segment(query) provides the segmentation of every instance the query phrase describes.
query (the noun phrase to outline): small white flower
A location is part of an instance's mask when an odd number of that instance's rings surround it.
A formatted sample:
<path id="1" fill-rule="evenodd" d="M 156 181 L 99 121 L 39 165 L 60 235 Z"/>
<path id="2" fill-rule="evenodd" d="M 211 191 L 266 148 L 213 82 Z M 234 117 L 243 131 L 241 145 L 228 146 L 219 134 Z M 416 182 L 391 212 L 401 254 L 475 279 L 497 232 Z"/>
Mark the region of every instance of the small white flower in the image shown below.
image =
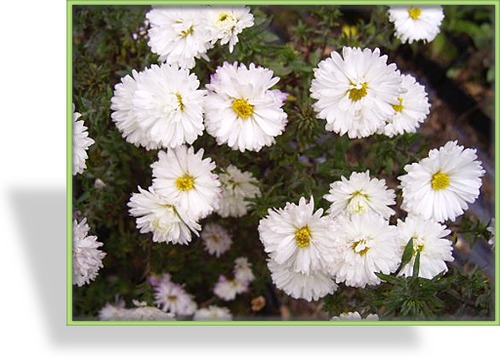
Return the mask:
<path id="1" fill-rule="evenodd" d="M 239 42 L 238 34 L 242 32 L 244 28 L 250 27 L 254 25 L 254 18 L 247 6 L 233 6 L 231 7 L 210 7 L 206 14 L 207 22 L 207 30 L 210 34 L 211 42 L 214 43 L 219 40 L 221 45 L 229 44 L 229 51 L 233 53 L 234 45 Z"/>
<path id="2" fill-rule="evenodd" d="M 271 259 L 268 262 L 268 267 L 271 273 L 271 277 L 277 288 L 282 290 L 291 297 L 298 299 L 304 299 L 308 301 L 315 301 L 327 295 L 335 292 L 338 287 L 331 275 L 322 271 L 314 271 L 309 274 L 305 274 L 293 271 L 290 267 L 278 263 Z"/>
<path id="3" fill-rule="evenodd" d="M 495 218 L 492 218 L 489 225 L 487 229 L 490 234 L 491 234 L 491 238 L 488 240 L 488 244 L 493 248 L 495 248 Z"/>
<path id="4" fill-rule="evenodd" d="M 173 313 L 167 313 L 155 307 L 149 306 L 145 303 L 136 304 L 138 302 L 133 301 L 136 307 L 128 309 L 128 313 L 127 320 L 132 321 L 171 321 L 175 320 Z"/>
<path id="5" fill-rule="evenodd" d="M 158 54 L 160 62 L 165 62 L 189 69 L 195 67 L 195 59 L 202 58 L 208 60 L 206 53 L 212 46 L 210 39 L 210 34 L 207 30 L 206 17 L 203 13 L 207 11 L 207 8 L 191 7 L 183 7 L 176 8 L 169 6 L 156 6 L 146 14 L 146 18 L 150 21 L 150 27 L 148 34 L 150 39 L 148 43 L 154 53 Z"/>
<path id="6" fill-rule="evenodd" d="M 228 308 L 224 307 L 219 307 L 211 304 L 208 308 L 202 308 L 197 310 L 193 316 L 193 320 L 197 321 L 212 320 L 232 320 L 232 315 Z"/>
<path id="7" fill-rule="evenodd" d="M 394 23 L 395 29 L 395 36 L 400 39 L 402 43 L 417 41 L 422 40 L 426 42 L 432 41 L 440 31 L 440 26 L 444 16 L 443 10 L 441 6 L 409 6 L 391 6 L 389 10 L 389 20 Z"/>
<path id="8" fill-rule="evenodd" d="M 363 288 L 367 285 L 377 285 L 382 281 L 374 274 L 378 272 L 389 274 L 395 271 L 401 262 L 402 248 L 398 239 L 396 227 L 392 226 L 381 216 L 374 213 L 368 213 L 361 215 L 354 215 L 349 218 L 342 215 L 335 219 L 337 247 L 334 263 L 331 267 L 331 272 L 336 278 L 337 283 L 343 282 L 348 286 Z"/>
<path id="9" fill-rule="evenodd" d="M 245 293 L 248 289 L 248 282 L 243 282 L 236 279 L 229 279 L 222 275 L 220 275 L 218 280 L 214 287 L 213 291 L 215 295 L 222 299 L 226 301 L 234 300 L 237 294 Z"/>
<path id="10" fill-rule="evenodd" d="M 153 242 L 164 242 L 176 244 L 188 244 L 191 240 L 191 232 L 198 236 L 198 232 L 201 228 L 199 224 L 194 220 L 188 212 L 175 205 L 171 201 L 160 195 L 151 187 L 147 190 L 138 187 L 140 193 L 133 193 L 128 205 L 130 208 L 129 212 L 131 216 L 136 217 L 136 224 L 141 233 L 153 233 Z"/>
<path id="11" fill-rule="evenodd" d="M 235 260 L 234 272 L 234 276 L 236 280 L 243 283 L 244 284 L 248 284 L 253 281 L 255 277 L 251 268 L 252 264 L 247 261 L 249 260 L 245 257 L 240 257 Z"/>
<path id="12" fill-rule="evenodd" d="M 287 115 L 281 108 L 287 95 L 279 90 L 269 89 L 279 81 L 279 77 L 274 77 L 271 70 L 261 67 L 257 67 L 252 63 L 247 67 L 243 64 L 224 62 L 223 67 L 218 67 L 215 73 L 211 77 L 210 83 L 206 85 L 208 92 L 205 108 L 206 112 L 205 123 L 209 134 L 215 137 L 219 145 L 226 144 L 234 150 L 246 151 L 244 150 L 258 151 L 264 146 L 269 146 L 274 143 L 276 137 L 282 133 L 287 122 Z"/>
<path id="13" fill-rule="evenodd" d="M 387 124 L 380 131 L 387 136 L 392 137 L 395 135 L 406 133 L 414 133 L 420 125 L 427 117 L 430 111 L 430 104 L 427 98 L 427 94 L 424 87 L 416 82 L 415 78 L 410 75 L 402 75 L 402 86 L 405 90 L 398 99 L 399 100 L 399 104 L 393 106 L 396 113 L 387 120 Z"/>
<path id="14" fill-rule="evenodd" d="M 251 172 L 243 172 L 233 165 L 229 165 L 219 176 L 220 182 L 221 182 L 222 194 L 219 208 L 216 212 L 222 217 L 242 217 L 247 213 L 251 203 L 246 200 L 260 196 L 261 192 L 258 186 L 258 181 L 253 176 Z"/>
<path id="15" fill-rule="evenodd" d="M 193 296 L 187 293 L 182 286 L 173 282 L 169 274 L 163 274 L 161 279 L 154 277 L 149 279 L 154 291 L 154 300 L 156 305 L 164 311 L 183 316 L 194 314 L 197 308 L 197 303 L 193 300 Z"/>
<path id="16" fill-rule="evenodd" d="M 73 175 L 80 174 L 87 168 L 86 163 L 87 157 L 88 159 L 87 151 L 90 146 L 96 142 L 88 136 L 87 128 L 84 124 L 84 120 L 77 120 L 81 117 L 81 113 L 75 112 L 75 107 L 73 103 L 73 136 L 72 140 L 73 160 L 73 167 L 72 169 Z"/>
<path id="17" fill-rule="evenodd" d="M 126 320 L 128 315 L 128 311 L 125 307 L 125 303 L 123 300 L 119 300 L 116 304 L 107 303 L 106 305 L 99 310 L 98 316 L 100 320 L 107 321 L 115 321 Z"/>
<path id="18" fill-rule="evenodd" d="M 202 240 L 206 251 L 211 255 L 215 255 L 216 257 L 220 257 L 221 255 L 229 250 L 232 243 L 232 239 L 230 235 L 225 228 L 217 224 L 209 223 L 204 226 L 201 235 Z"/>
<path id="19" fill-rule="evenodd" d="M 308 204 L 303 196 L 299 201 L 299 205 L 287 202 L 285 208 L 274 210 L 269 208 L 267 216 L 261 219 L 258 228 L 260 238 L 265 250 L 275 262 L 288 266 L 293 271 L 307 275 L 320 270 L 325 270 L 333 261 L 333 250 L 335 246 L 330 218 L 322 216 L 323 210 L 319 209 L 314 213 L 314 201 L 312 197 Z"/>
<path id="20" fill-rule="evenodd" d="M 399 274 L 405 276 L 412 276 L 414 263 L 417 254 L 420 253 L 419 276 L 427 279 L 431 279 L 440 273 L 448 271 L 446 263 L 453 261 L 451 241 L 445 238 L 451 233 L 445 226 L 431 220 L 426 220 L 418 216 L 409 216 L 404 221 L 398 220 L 397 228 L 403 250 L 412 239 L 413 251 L 412 258 L 402 269 Z"/>
<path id="21" fill-rule="evenodd" d="M 479 190 L 482 184 L 481 178 L 485 172 L 477 158 L 475 149 L 465 149 L 454 141 L 449 141 L 442 148 L 430 150 L 429 155 L 417 163 L 413 163 L 403 168 L 408 173 L 397 178 L 401 181 L 403 198 L 402 209 L 414 214 L 420 215 L 426 219 L 433 219 L 439 222 L 449 219 L 453 221 L 468 208 L 468 203 L 473 203 L 479 195 Z"/>
<path id="22" fill-rule="evenodd" d="M 387 206 L 395 204 L 395 195 L 394 190 L 388 189 L 384 179 L 371 178 L 368 171 L 360 173 L 355 172 L 351 173 L 348 181 L 343 175 L 341 181 L 337 181 L 330 184 L 330 189 L 329 193 L 323 197 L 331 203 L 328 213 L 333 217 L 343 214 L 352 215 L 368 212 L 373 212 L 381 215 L 387 219 L 396 212 Z"/>
<path id="23" fill-rule="evenodd" d="M 158 153 L 159 160 L 153 163 L 151 166 L 153 170 L 153 187 L 157 193 L 172 202 L 177 207 L 181 208 L 197 220 L 205 217 L 213 211 L 218 208 L 220 196 L 220 183 L 217 175 L 211 172 L 217 167 L 214 162 L 209 158 L 203 159 L 203 148 L 195 153 L 193 147 L 180 146 L 174 149 L 170 149 L 165 153 L 163 150 Z"/>
<path id="24" fill-rule="evenodd" d="M 341 135 L 348 134 L 349 138 L 360 138 L 372 135 L 384 125 L 387 118 L 396 114 L 393 106 L 399 103 L 398 99 L 401 93 L 401 76 L 395 64 L 387 64 L 387 55 L 381 56 L 378 47 L 374 50 L 357 48 L 343 47 L 342 56 L 334 50 L 330 57 L 320 62 L 314 70 L 314 76 L 311 86 L 311 97 L 317 100 L 313 105 L 318 117 L 327 121 L 325 129 Z"/>
<path id="25" fill-rule="evenodd" d="M 73 245 L 72 249 L 73 253 L 73 285 L 82 286 L 89 283 L 97 277 L 99 270 L 103 267 L 102 260 L 107 254 L 98 249 L 104 244 L 97 241 L 97 237 L 88 235 L 90 228 L 87 223 L 87 219 L 83 218 L 79 224 L 75 219 L 73 225 Z"/>
<path id="26" fill-rule="evenodd" d="M 379 319 L 378 315 L 376 314 L 368 314 L 366 318 L 362 318 L 359 312 L 355 311 L 355 312 L 342 313 L 338 316 L 331 317 L 331 321 L 342 320 L 367 320 L 378 321 Z"/>

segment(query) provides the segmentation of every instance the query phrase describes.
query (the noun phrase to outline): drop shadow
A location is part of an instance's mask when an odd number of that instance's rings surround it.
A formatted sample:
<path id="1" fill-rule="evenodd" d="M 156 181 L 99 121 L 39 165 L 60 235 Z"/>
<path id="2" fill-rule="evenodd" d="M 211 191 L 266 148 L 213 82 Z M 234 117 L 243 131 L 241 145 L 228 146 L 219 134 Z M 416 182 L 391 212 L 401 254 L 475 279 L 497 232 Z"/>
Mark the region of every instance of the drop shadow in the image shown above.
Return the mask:
<path id="1" fill-rule="evenodd" d="M 334 347 L 359 347 L 368 349 L 379 348 L 387 350 L 404 348 L 419 345 L 417 327 L 411 326 L 242 326 L 66 326 L 66 188 L 42 188 L 16 188 L 9 190 L 8 198 L 14 210 L 21 237 L 26 262 L 31 272 L 31 281 L 25 282 L 33 285 L 37 294 L 35 299 L 43 313 L 46 326 L 43 332 L 51 343 L 58 347 L 88 347 L 113 348 L 118 345 L 130 349 L 142 349 L 146 346 L 176 348 L 232 348 L 245 346 L 272 349 L 285 347 L 289 348 Z"/>

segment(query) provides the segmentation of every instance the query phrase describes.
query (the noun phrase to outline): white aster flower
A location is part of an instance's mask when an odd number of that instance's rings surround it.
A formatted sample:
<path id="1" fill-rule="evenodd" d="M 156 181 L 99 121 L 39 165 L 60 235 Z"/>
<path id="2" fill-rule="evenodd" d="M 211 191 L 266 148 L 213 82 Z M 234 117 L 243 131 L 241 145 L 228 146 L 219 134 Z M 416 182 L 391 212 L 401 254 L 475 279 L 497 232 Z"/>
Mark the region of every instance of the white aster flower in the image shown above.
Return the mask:
<path id="1" fill-rule="evenodd" d="M 214 162 L 209 158 L 203 159 L 203 148 L 195 153 L 193 147 L 180 146 L 174 149 L 169 149 L 166 153 L 163 151 L 158 152 L 159 160 L 150 165 L 153 169 L 153 187 L 157 193 L 169 200 L 177 207 L 181 208 L 197 220 L 205 217 L 218 207 L 220 196 L 220 183 L 217 175 L 211 172 L 217 167 Z"/>
<path id="2" fill-rule="evenodd" d="M 175 205 L 168 199 L 160 195 L 151 186 L 148 191 L 138 187 L 140 193 L 133 193 L 128 204 L 130 208 L 129 212 L 131 216 L 136 217 L 136 224 L 141 233 L 153 233 L 153 242 L 164 242 L 176 244 L 188 244 L 191 240 L 191 232 L 198 236 L 198 232 L 201 228 L 197 221 L 192 218 L 188 211 L 183 210 L 182 208 Z"/>
<path id="3" fill-rule="evenodd" d="M 352 320 L 367 320 L 378 321 L 379 319 L 378 315 L 376 314 L 368 314 L 366 318 L 362 318 L 359 312 L 355 311 L 355 312 L 342 313 L 338 316 L 331 317 L 331 321 Z"/>
<path id="4" fill-rule="evenodd" d="M 86 161 L 88 157 L 87 151 L 90 146 L 96 142 L 88 136 L 87 128 L 84 124 L 84 120 L 77 120 L 81 117 L 81 113 L 75 112 L 75 107 L 73 103 L 73 136 L 72 141 L 73 161 L 73 165 L 72 169 L 73 175 L 80 174 L 86 169 Z"/>
<path id="5" fill-rule="evenodd" d="M 425 42 L 432 41 L 440 31 L 440 26 L 444 16 L 443 10 L 441 6 L 409 6 L 391 6 L 389 10 L 389 20 L 394 23 L 395 29 L 395 35 L 403 43 L 422 40 Z"/>
<path id="6" fill-rule="evenodd" d="M 260 196 L 261 193 L 259 188 L 257 179 L 253 177 L 252 172 L 243 172 L 233 165 L 229 165 L 219 176 L 220 182 L 221 182 L 222 194 L 219 208 L 216 212 L 222 217 L 242 217 L 247 213 L 251 203 L 246 200 Z"/>
<path id="7" fill-rule="evenodd" d="M 265 250 L 275 262 L 288 266 L 293 271 L 307 275 L 320 270 L 325 270 L 333 261 L 333 252 L 336 243 L 332 237 L 332 227 L 330 218 L 322 216 L 324 210 L 318 209 L 315 213 L 313 196 L 308 204 L 303 196 L 299 201 L 299 205 L 287 202 L 285 208 L 274 210 L 269 208 L 267 216 L 261 219 L 258 228 L 260 238 Z"/>
<path id="8" fill-rule="evenodd" d="M 491 237 L 488 241 L 488 244 L 493 248 L 495 248 L 495 218 L 492 218 L 488 227 L 487 230 L 491 235 Z"/>
<path id="9" fill-rule="evenodd" d="M 398 104 L 401 90 L 401 76 L 395 64 L 387 64 L 387 55 L 381 56 L 378 47 L 374 50 L 357 48 L 343 47 L 342 56 L 334 50 L 330 57 L 320 62 L 314 70 L 314 76 L 311 86 L 311 97 L 318 101 L 312 105 L 319 118 L 327 121 L 325 129 L 343 135 L 347 133 L 350 138 L 360 138 L 372 135 L 384 125 L 387 118 L 395 114 L 393 106 Z"/>
<path id="10" fill-rule="evenodd" d="M 240 257 L 236 259 L 235 258 L 234 275 L 235 279 L 240 282 L 244 284 L 248 284 L 253 281 L 255 277 L 251 268 L 252 264 L 247 261 L 249 260 L 245 257 Z"/>
<path id="11" fill-rule="evenodd" d="M 368 171 L 359 173 L 355 172 L 351 173 L 348 181 L 343 175 L 341 181 L 337 181 L 330 184 L 329 194 L 325 195 L 324 198 L 331 203 L 328 213 L 333 217 L 343 214 L 352 215 L 368 212 L 373 212 L 381 215 L 387 219 L 396 212 L 387 206 L 395 204 L 395 195 L 394 190 L 388 189 L 384 179 L 371 178 Z"/>
<path id="12" fill-rule="evenodd" d="M 252 63 L 247 67 L 243 64 L 225 62 L 222 67 L 218 67 L 210 82 L 206 87 L 209 91 L 207 96 L 205 109 L 206 113 L 205 122 L 208 133 L 216 138 L 218 145 L 226 144 L 234 150 L 246 151 L 244 150 L 258 151 L 264 146 L 269 146 L 274 143 L 276 137 L 282 133 L 287 122 L 287 115 L 281 108 L 287 95 L 279 90 L 269 89 L 279 81 L 279 77 L 274 77 L 271 70 L 261 67 L 257 67 Z"/>
<path id="13" fill-rule="evenodd" d="M 245 293 L 248 289 L 248 282 L 243 282 L 236 279 L 229 279 L 222 275 L 220 275 L 218 280 L 214 287 L 213 291 L 215 295 L 222 299 L 226 301 L 234 300 L 237 294 Z"/>
<path id="14" fill-rule="evenodd" d="M 420 125 L 427 117 L 430 111 L 430 104 L 427 98 L 427 94 L 424 87 L 417 82 L 413 76 L 409 75 L 402 75 L 402 86 L 406 92 L 401 93 L 399 99 L 399 104 L 393 106 L 396 114 L 387 119 L 387 124 L 380 131 L 384 134 L 390 137 L 405 133 L 414 133 Z"/>
<path id="15" fill-rule="evenodd" d="M 132 321 L 171 321 L 175 320 L 173 313 L 167 313 L 155 307 L 147 306 L 146 302 L 140 302 L 133 300 L 135 307 L 128 309 L 128 313 L 127 320 Z"/>
<path id="16" fill-rule="evenodd" d="M 187 293 L 182 286 L 173 282 L 169 274 L 163 274 L 163 278 L 159 279 L 155 277 L 149 279 L 154 291 L 154 301 L 157 306 L 165 312 L 169 312 L 179 316 L 193 315 L 197 308 L 197 303 L 193 300 L 193 296 Z"/>
<path id="17" fill-rule="evenodd" d="M 115 321 L 126 320 L 128 315 L 128 311 L 125 307 L 125 303 L 123 300 L 119 300 L 116 304 L 107 303 L 106 305 L 99 310 L 98 315 L 99 319 L 103 321 Z"/>
<path id="18" fill-rule="evenodd" d="M 210 34 L 211 42 L 214 43 L 219 40 L 221 45 L 229 44 L 229 51 L 233 53 L 234 45 L 239 42 L 238 34 L 242 32 L 244 28 L 250 27 L 254 25 L 254 18 L 247 6 L 233 6 L 231 7 L 213 7 L 208 10 L 206 14 L 207 22 L 207 30 Z"/>
<path id="19" fill-rule="evenodd" d="M 298 299 L 304 299 L 308 301 L 315 301 L 327 295 L 335 292 L 338 287 L 331 275 L 322 271 L 315 271 L 308 274 L 293 271 L 290 267 L 278 263 L 271 259 L 268 262 L 268 267 L 271 273 L 271 277 L 273 282 L 277 288 L 282 290 L 291 297 Z"/>
<path id="20" fill-rule="evenodd" d="M 412 239 L 413 251 L 412 258 L 401 270 L 399 275 L 407 276 L 412 276 L 415 259 L 418 253 L 420 253 L 419 268 L 419 272 L 418 276 L 428 279 L 432 279 L 437 275 L 448 270 L 446 263 L 453 261 L 451 241 L 445 238 L 451 233 L 446 227 L 432 220 L 426 220 L 418 216 L 409 216 L 404 221 L 398 220 L 397 228 L 403 250 Z"/>
<path id="21" fill-rule="evenodd" d="M 160 147 L 175 148 L 185 143 L 192 144 L 202 133 L 204 128 L 203 121 L 203 108 L 206 91 L 198 89 L 200 83 L 195 74 L 191 74 L 187 69 L 180 69 L 175 65 L 162 64 L 152 66 L 139 73 L 132 71 L 133 78 L 128 75 L 122 78 L 122 82 L 116 85 L 114 95 L 111 100 L 112 118 L 117 127 L 128 142 L 146 147 L 146 149 L 156 149 Z"/>
<path id="22" fill-rule="evenodd" d="M 227 230 L 223 227 L 217 224 L 213 223 L 209 223 L 204 226 L 201 235 L 202 240 L 206 251 L 211 255 L 215 255 L 216 257 L 220 257 L 221 255 L 229 250 L 232 243 L 232 239 L 230 235 Z"/>
<path id="23" fill-rule="evenodd" d="M 148 43 L 154 53 L 158 54 L 160 62 L 166 62 L 180 67 L 189 69 L 195 67 L 195 59 L 201 58 L 208 59 L 206 52 L 213 46 L 210 42 L 210 33 L 207 31 L 206 18 L 203 13 L 207 11 L 207 8 L 191 7 L 182 7 L 176 8 L 169 6 L 156 6 L 146 14 L 146 18 L 150 21 L 150 27 L 148 34 L 150 39 Z"/>
<path id="24" fill-rule="evenodd" d="M 82 286 L 89 283 L 97 277 L 99 270 L 103 267 L 102 260 L 107 254 L 98 249 L 104 244 L 97 241 L 97 237 L 88 235 L 90 228 L 87 223 L 87 219 L 83 218 L 79 224 L 75 219 L 73 225 L 73 244 L 72 248 L 73 256 L 73 275 L 73 285 Z"/>
<path id="25" fill-rule="evenodd" d="M 374 274 L 380 272 L 384 274 L 389 274 L 395 271 L 401 262 L 402 248 L 397 235 L 397 229 L 381 216 L 374 213 L 367 213 L 362 215 L 354 215 L 349 218 L 345 216 L 340 216 L 335 219 L 337 247 L 334 263 L 331 267 L 331 272 L 336 278 L 337 283 L 343 282 L 348 286 L 363 288 L 367 285 L 377 285 L 382 281 Z"/>
<path id="26" fill-rule="evenodd" d="M 403 168 L 408 173 L 397 178 L 401 181 L 403 199 L 402 208 L 408 212 L 422 216 L 427 219 L 433 219 L 439 222 L 449 219 L 453 221 L 468 208 L 468 203 L 473 203 L 479 195 L 479 190 L 482 184 L 481 178 L 485 172 L 482 168 L 481 162 L 477 160 L 476 150 L 462 147 L 455 141 L 449 141 L 442 148 L 430 150 L 429 155 L 417 163 L 413 163 Z"/>
<path id="27" fill-rule="evenodd" d="M 212 320 L 232 320 L 232 315 L 229 309 L 225 307 L 219 307 L 211 304 L 208 308 L 202 308 L 197 310 L 193 316 L 193 320 L 197 321 Z"/>

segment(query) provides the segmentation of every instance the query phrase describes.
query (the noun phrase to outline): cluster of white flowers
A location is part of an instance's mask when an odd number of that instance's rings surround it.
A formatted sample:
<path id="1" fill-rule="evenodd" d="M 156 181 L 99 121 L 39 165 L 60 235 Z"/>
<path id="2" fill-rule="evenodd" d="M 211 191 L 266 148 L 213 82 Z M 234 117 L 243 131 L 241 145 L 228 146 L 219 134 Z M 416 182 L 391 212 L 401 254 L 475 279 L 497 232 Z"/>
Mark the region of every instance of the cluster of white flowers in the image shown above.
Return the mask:
<path id="1" fill-rule="evenodd" d="M 223 218 L 230 217 L 241 217 L 247 214 L 250 207 L 250 203 L 247 199 L 257 198 L 261 195 L 257 179 L 253 176 L 251 172 L 243 172 L 233 165 L 229 165 L 219 176 L 221 184 L 222 193 L 219 208 L 216 212 Z"/>
<path id="2" fill-rule="evenodd" d="M 172 282 L 170 274 L 166 273 L 159 277 L 154 275 L 149 278 L 149 282 L 153 288 L 154 292 L 154 302 L 162 311 L 171 313 L 177 316 L 186 316 L 193 315 L 197 309 L 197 305 L 192 295 L 188 294 L 184 289 L 182 285 Z"/>
<path id="3" fill-rule="evenodd" d="M 107 303 L 103 308 L 101 308 L 98 314 L 99 319 L 105 321 L 174 321 L 174 314 L 165 312 L 154 307 L 148 306 L 146 302 L 141 302 L 133 300 L 134 307 L 130 308 L 126 308 L 123 300 L 119 300 L 116 304 Z"/>
<path id="4" fill-rule="evenodd" d="M 347 320 L 345 321 L 354 320 L 359 320 L 378 321 L 380 317 L 376 314 L 369 314 L 365 317 L 367 318 L 362 318 L 359 312 L 355 311 L 355 312 L 342 313 L 338 316 L 331 317 L 331 321 L 338 321 Z"/>
<path id="5" fill-rule="evenodd" d="M 225 275 L 220 275 L 218 280 L 214 287 L 213 291 L 216 296 L 226 301 L 234 300 L 238 294 L 241 294 L 248 291 L 249 285 L 255 278 L 251 266 L 246 257 L 239 257 L 234 261 L 233 278 L 229 280 Z"/>
<path id="6" fill-rule="evenodd" d="M 432 41 L 440 31 L 440 26 L 444 16 L 443 10 L 441 6 L 409 6 L 391 6 L 388 11 L 390 21 L 394 23 L 395 31 L 395 35 L 403 43 L 410 43 L 421 40 L 428 42 Z"/>
<path id="7" fill-rule="evenodd" d="M 87 128 L 84 124 L 83 120 L 78 120 L 82 116 L 80 112 L 75 112 L 75 107 L 73 103 L 73 127 L 72 146 L 73 156 L 72 169 L 73 175 L 80 174 L 86 169 L 86 161 L 88 157 L 87 151 L 90 146 L 96 142 L 88 136 Z"/>

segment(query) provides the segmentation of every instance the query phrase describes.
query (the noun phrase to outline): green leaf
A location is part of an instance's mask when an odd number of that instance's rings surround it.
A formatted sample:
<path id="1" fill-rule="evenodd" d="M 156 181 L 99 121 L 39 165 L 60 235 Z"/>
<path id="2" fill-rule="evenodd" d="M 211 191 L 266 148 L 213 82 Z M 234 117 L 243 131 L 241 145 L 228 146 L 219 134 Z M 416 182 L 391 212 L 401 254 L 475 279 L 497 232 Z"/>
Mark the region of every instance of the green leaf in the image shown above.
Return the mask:
<path id="1" fill-rule="evenodd" d="M 413 272 L 412 277 L 414 278 L 418 278 L 420 265 L 420 251 L 418 251 L 415 257 L 415 259 L 413 267 Z"/>

